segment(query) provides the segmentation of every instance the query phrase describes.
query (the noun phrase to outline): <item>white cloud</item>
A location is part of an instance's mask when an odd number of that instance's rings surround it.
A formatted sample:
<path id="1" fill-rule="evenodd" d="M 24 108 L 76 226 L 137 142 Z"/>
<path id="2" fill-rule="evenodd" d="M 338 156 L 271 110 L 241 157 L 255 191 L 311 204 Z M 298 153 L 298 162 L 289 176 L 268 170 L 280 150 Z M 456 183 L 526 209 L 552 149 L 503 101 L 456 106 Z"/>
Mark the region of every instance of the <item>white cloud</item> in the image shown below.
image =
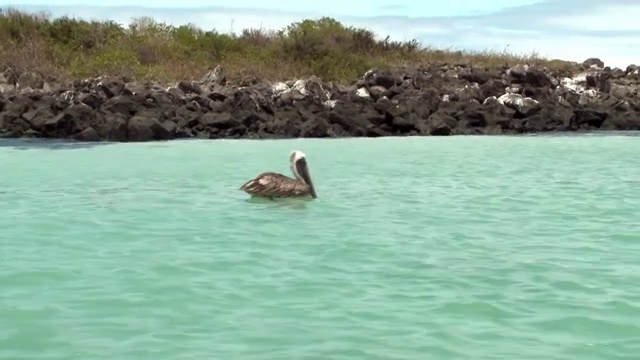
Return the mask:
<path id="1" fill-rule="evenodd" d="M 546 20 L 547 23 L 576 30 L 591 31 L 636 31 L 640 32 L 640 23 L 639 19 L 640 11 L 640 5 L 628 6 L 611 5 L 609 6 L 599 6 L 594 8 L 585 14 L 563 14 L 559 16 L 553 16 Z"/>

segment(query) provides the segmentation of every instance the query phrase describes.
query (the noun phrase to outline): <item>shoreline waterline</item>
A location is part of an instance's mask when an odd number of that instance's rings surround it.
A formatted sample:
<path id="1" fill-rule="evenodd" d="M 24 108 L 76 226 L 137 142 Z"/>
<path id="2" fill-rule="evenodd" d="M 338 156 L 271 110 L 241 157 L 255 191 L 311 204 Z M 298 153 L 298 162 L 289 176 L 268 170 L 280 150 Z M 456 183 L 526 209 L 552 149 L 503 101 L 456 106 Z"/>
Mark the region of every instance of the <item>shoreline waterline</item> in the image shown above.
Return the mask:
<path id="1" fill-rule="evenodd" d="M 18 138 L 0 137 L 0 147 L 24 144 L 33 144 L 69 146 L 73 145 L 84 146 L 101 146 L 123 144 L 163 144 L 180 143 L 201 142 L 206 143 L 229 142 L 272 142 L 317 141 L 321 142 L 328 141 L 382 141 L 396 139 L 423 139 L 426 141 L 431 138 L 435 141 L 446 141 L 446 139 L 451 139 L 468 138 L 472 139 L 485 138 L 513 138 L 546 137 L 552 138 L 559 137 L 586 137 L 590 136 L 613 137 L 633 137 L 640 136 L 640 130 L 627 130 L 623 131 L 609 130 L 594 131 L 571 131 L 561 132 L 557 131 L 549 132 L 493 135 L 489 134 L 467 135 L 433 136 L 426 136 L 414 135 L 404 136 L 358 137 L 314 138 L 302 138 L 298 137 L 286 138 L 267 138 L 263 139 L 249 138 L 227 138 L 211 139 L 189 138 L 180 138 L 165 140 L 155 140 L 140 142 L 96 141 L 84 141 L 72 139 L 50 138 L 36 138 L 24 137 Z"/>

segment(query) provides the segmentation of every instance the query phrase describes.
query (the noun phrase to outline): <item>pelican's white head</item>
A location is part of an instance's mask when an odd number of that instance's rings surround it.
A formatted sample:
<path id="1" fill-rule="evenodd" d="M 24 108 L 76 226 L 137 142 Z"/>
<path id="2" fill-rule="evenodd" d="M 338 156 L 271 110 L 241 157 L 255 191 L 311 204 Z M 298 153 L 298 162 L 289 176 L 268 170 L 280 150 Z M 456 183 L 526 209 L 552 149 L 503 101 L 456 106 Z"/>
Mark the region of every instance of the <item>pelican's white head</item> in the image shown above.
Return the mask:
<path id="1" fill-rule="evenodd" d="M 306 158 L 306 156 L 303 152 L 298 150 L 295 150 L 290 153 L 290 161 L 292 165 L 296 163 L 298 161 Z"/>
<path id="2" fill-rule="evenodd" d="M 301 160 L 306 158 L 305 154 L 299 150 L 295 150 L 290 153 L 290 166 L 291 170 L 295 177 L 299 180 L 305 181 L 305 179 L 303 179 L 299 170 L 298 163 Z"/>
<path id="3" fill-rule="evenodd" d="M 310 176 L 308 166 L 306 160 L 306 156 L 303 152 L 298 150 L 295 150 L 290 153 L 290 166 L 293 173 L 297 179 L 302 181 L 310 186 L 311 192 L 312 197 L 316 197 L 315 189 L 312 181 Z"/>

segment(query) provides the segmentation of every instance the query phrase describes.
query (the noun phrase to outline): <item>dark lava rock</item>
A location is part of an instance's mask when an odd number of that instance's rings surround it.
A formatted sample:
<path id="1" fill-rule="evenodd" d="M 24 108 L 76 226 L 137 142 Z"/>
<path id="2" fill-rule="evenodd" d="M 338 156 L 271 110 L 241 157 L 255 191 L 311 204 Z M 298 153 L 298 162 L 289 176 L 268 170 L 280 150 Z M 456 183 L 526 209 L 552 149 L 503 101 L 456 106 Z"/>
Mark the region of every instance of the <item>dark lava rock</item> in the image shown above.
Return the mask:
<path id="1" fill-rule="evenodd" d="M 141 83 L 118 77 L 106 77 L 63 83 L 29 72 L 0 77 L 0 137 L 27 137 L 60 138 L 88 141 L 140 142 L 181 138 L 217 138 L 366 137 L 418 135 L 437 136 L 472 134 L 508 134 L 530 132 L 605 130 L 640 130 L 640 79 L 638 67 L 632 64 L 624 70 L 607 68 L 598 58 L 591 58 L 569 70 L 554 71 L 525 64 L 512 67 L 478 68 L 438 63 L 380 71 L 373 68 L 352 84 L 328 83 L 314 77 L 279 83 L 253 77 L 235 83 L 228 81 L 218 66 L 199 81 L 181 81 L 175 84 Z"/>

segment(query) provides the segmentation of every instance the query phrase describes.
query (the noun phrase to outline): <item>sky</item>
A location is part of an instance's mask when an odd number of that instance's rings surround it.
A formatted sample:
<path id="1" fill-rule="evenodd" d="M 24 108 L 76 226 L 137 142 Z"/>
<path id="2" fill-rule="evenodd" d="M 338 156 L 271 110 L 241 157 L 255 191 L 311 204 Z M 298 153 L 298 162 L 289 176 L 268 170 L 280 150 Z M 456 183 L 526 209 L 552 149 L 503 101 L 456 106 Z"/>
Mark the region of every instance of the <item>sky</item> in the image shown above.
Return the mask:
<path id="1" fill-rule="evenodd" d="M 191 23 L 206 30 L 215 29 L 221 32 L 238 31 L 245 28 L 281 29 L 296 21 L 329 16 L 345 24 L 370 29 L 381 37 L 389 36 L 395 40 L 419 39 L 425 45 L 441 48 L 508 51 L 518 53 L 530 53 L 534 51 L 544 56 L 581 62 L 590 57 L 599 57 L 607 66 L 625 68 L 630 64 L 640 64 L 640 0 L 494 0 L 487 2 L 472 0 L 423 1 L 409 0 L 334 0 L 312 1 L 290 0 L 269 1 L 247 0 L 222 1 L 208 0 L 110 0 L 102 5 L 84 0 L 3 0 L 4 6 L 29 11 L 47 11 L 54 17 L 65 15 L 88 19 L 111 19 L 127 25 L 133 18 L 145 16 L 176 25 Z"/>

